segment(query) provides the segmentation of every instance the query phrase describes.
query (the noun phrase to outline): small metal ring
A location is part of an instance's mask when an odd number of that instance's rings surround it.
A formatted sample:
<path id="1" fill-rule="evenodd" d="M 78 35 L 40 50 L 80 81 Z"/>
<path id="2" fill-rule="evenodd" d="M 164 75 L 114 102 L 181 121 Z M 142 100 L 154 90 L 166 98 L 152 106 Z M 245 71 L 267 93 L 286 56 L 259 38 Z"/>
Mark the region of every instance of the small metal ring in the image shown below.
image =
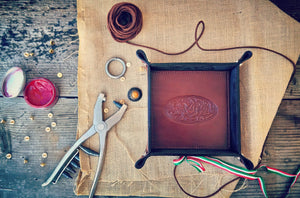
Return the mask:
<path id="1" fill-rule="evenodd" d="M 125 62 L 121 59 L 116 57 L 114 57 L 110 59 L 106 62 L 105 69 L 106 74 L 111 78 L 117 79 L 121 77 L 125 74 L 126 70 L 126 66 Z M 109 72 L 109 64 L 113 61 L 117 61 L 121 63 L 123 67 L 123 68 L 122 72 L 118 75 L 114 75 Z"/>

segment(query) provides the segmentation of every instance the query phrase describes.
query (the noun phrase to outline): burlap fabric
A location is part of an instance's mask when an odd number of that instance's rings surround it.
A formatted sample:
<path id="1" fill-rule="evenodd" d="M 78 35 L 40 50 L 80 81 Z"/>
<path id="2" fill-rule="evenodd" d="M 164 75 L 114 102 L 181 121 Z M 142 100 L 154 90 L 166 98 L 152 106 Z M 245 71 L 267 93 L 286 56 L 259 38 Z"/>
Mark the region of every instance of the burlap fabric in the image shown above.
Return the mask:
<path id="1" fill-rule="evenodd" d="M 111 7 L 119 1 L 78 0 L 78 28 L 80 43 L 79 49 L 78 84 L 79 109 L 78 132 L 78 138 L 92 125 L 94 104 L 99 93 L 104 92 L 107 96 L 107 100 L 104 104 L 110 111 L 103 116 L 106 118 L 118 109 L 113 105 L 112 100 L 124 99 L 128 105 L 128 109 L 123 118 L 109 133 L 107 139 L 107 148 L 103 170 L 99 182 L 96 194 L 101 195 L 124 195 L 180 197 L 185 196 L 177 186 L 172 176 L 173 166 L 172 161 L 173 157 L 152 157 L 147 161 L 145 166 L 140 170 L 134 168 L 135 161 L 139 159 L 147 144 L 147 78 L 146 71 L 141 68 L 142 64 L 135 54 L 137 47 L 115 42 L 108 31 L 106 25 L 107 14 Z M 133 41 L 171 52 L 181 51 L 189 46 L 194 40 L 194 30 L 198 20 L 205 20 L 206 30 L 200 42 L 204 48 L 217 48 L 246 45 L 256 45 L 266 47 L 281 52 L 296 61 L 299 55 L 300 41 L 299 35 L 300 27 L 298 23 L 280 10 L 270 2 L 262 0 L 228 0 L 224 1 L 198 0 L 185 1 L 181 0 L 130 1 L 140 8 L 143 14 L 143 29 Z M 292 67 L 289 62 L 277 55 L 259 50 L 253 50 L 253 57 L 240 67 L 242 134 L 242 153 L 256 165 L 258 162 L 265 139 L 289 81 L 292 71 Z M 223 171 L 206 165 L 207 171 L 201 174 L 185 163 L 178 170 L 179 180 L 188 192 L 199 195 L 205 195 L 210 193 L 233 177 Z M 203 52 L 195 47 L 187 53 L 177 56 L 168 56 L 152 51 L 144 49 L 151 62 L 233 62 L 238 60 L 245 50 L 235 50 L 223 52 Z M 97 164 L 97 159 L 80 152 L 81 168 L 75 191 L 78 195 L 88 194 Z M 105 73 L 105 62 L 112 57 L 119 57 L 132 64 L 125 73 L 125 81 L 109 78 Z M 143 98 L 138 102 L 130 102 L 127 98 L 127 91 L 135 85 L 143 90 Z M 95 136 L 87 141 L 84 145 L 95 150 L 99 148 L 99 138 Z M 234 189 L 236 182 L 219 193 L 217 197 L 228 197 Z M 226 161 L 237 162 L 235 158 L 227 158 Z"/>

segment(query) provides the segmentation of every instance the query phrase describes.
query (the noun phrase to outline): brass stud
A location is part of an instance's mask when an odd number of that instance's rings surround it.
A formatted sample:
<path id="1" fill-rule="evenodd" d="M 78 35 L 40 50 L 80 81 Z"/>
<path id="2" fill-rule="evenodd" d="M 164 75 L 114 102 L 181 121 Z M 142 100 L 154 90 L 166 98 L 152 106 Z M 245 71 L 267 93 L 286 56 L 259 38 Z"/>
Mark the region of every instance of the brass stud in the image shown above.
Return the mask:
<path id="1" fill-rule="evenodd" d="M 24 141 L 29 141 L 30 139 L 30 137 L 29 136 L 25 136 L 24 139 Z"/>
<path id="2" fill-rule="evenodd" d="M 51 122 L 51 127 L 56 127 L 56 122 Z"/>
<path id="3" fill-rule="evenodd" d="M 50 42 L 50 46 L 51 44 L 52 46 L 56 44 L 55 43 L 52 39 Z"/>
<path id="4" fill-rule="evenodd" d="M 24 164 L 27 164 L 28 162 L 28 160 L 26 159 L 24 159 Z"/>
<path id="5" fill-rule="evenodd" d="M 47 133 L 51 131 L 50 127 L 46 127 L 45 130 Z"/>
<path id="6" fill-rule="evenodd" d="M 13 125 L 14 123 L 15 125 L 15 120 L 12 119 L 12 121 L 11 119 L 9 123 Z"/>
<path id="7" fill-rule="evenodd" d="M 120 82 L 121 80 L 122 82 L 126 80 L 126 78 L 124 76 L 120 78 Z"/>
<path id="8" fill-rule="evenodd" d="M 139 72 L 143 72 L 147 71 L 147 67 L 145 66 L 140 66 L 139 70 L 141 71 Z"/>
<path id="9" fill-rule="evenodd" d="M 125 105 L 125 100 L 123 99 L 122 99 L 118 102 L 123 105 L 124 103 Z"/>
<path id="10" fill-rule="evenodd" d="M 33 121 L 34 120 L 34 116 L 32 115 L 28 118 Z"/>
<path id="11" fill-rule="evenodd" d="M 50 49 L 49 52 L 51 54 L 55 53 L 54 52 L 54 49 Z"/>
<path id="12" fill-rule="evenodd" d="M 27 52 L 25 52 L 24 55 L 25 57 L 29 57 L 30 54 Z"/>
<path id="13" fill-rule="evenodd" d="M 40 163 L 41 168 L 42 167 L 45 167 L 46 164 L 44 163 Z"/>
<path id="14" fill-rule="evenodd" d="M 9 153 L 7 153 L 6 156 L 7 159 L 11 159 L 12 157 L 13 156 Z"/>
<path id="15" fill-rule="evenodd" d="M 42 158 L 47 158 L 48 156 L 46 152 L 42 154 Z"/>
<path id="16" fill-rule="evenodd" d="M 48 113 L 48 117 L 51 118 L 53 117 L 53 114 L 52 113 Z"/>
<path id="17" fill-rule="evenodd" d="M 57 77 L 60 78 L 64 77 L 63 76 L 63 75 L 60 71 L 58 74 L 57 72 Z"/>
<path id="18" fill-rule="evenodd" d="M 104 113 L 108 113 L 109 111 L 109 109 L 108 108 L 104 108 L 103 112 L 104 110 Z"/>
<path id="19" fill-rule="evenodd" d="M 28 54 L 31 56 L 34 56 L 34 53 L 33 52 Z"/>
<path id="20" fill-rule="evenodd" d="M 7 122 L 3 119 L 1 119 L 0 122 L 1 124 L 5 124 Z"/>

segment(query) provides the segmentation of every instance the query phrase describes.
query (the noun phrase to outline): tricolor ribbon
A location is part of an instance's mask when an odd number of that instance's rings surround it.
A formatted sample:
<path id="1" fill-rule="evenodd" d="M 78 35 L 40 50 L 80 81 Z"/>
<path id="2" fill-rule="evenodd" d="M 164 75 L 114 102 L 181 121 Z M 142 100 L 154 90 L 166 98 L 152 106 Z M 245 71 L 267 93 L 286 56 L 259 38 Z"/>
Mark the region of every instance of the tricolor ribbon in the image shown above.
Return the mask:
<path id="1" fill-rule="evenodd" d="M 219 159 L 211 157 L 193 156 L 181 156 L 180 158 L 173 160 L 173 162 L 176 166 L 181 164 L 184 161 L 186 161 L 200 172 L 206 171 L 202 163 L 203 162 L 207 163 L 221 169 L 226 171 L 239 177 L 240 177 L 251 180 L 258 180 L 261 190 L 266 198 L 267 196 L 268 198 L 265 185 L 263 178 L 254 174 L 258 173 L 257 172 L 259 168 L 265 167 L 269 172 L 274 173 L 281 176 L 290 178 L 294 178 L 294 179 L 290 186 L 289 190 L 296 182 L 300 174 L 300 168 L 297 173 L 298 174 L 290 174 L 271 167 L 269 167 L 265 165 L 261 165 L 255 170 L 248 170 L 248 169 L 236 166 L 237 165 L 230 164 Z"/>

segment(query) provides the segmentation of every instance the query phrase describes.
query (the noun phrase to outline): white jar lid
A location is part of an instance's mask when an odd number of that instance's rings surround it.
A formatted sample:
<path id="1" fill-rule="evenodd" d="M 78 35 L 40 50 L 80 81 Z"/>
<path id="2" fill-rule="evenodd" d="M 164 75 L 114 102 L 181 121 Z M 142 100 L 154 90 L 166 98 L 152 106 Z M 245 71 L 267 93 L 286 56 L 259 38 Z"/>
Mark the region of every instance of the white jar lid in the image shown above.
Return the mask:
<path id="1" fill-rule="evenodd" d="M 26 79 L 25 75 L 23 71 L 20 67 L 11 67 L 6 73 L 2 81 L 2 84 L 1 91 L 4 97 L 11 98 L 17 97 L 23 89 L 25 84 Z"/>

